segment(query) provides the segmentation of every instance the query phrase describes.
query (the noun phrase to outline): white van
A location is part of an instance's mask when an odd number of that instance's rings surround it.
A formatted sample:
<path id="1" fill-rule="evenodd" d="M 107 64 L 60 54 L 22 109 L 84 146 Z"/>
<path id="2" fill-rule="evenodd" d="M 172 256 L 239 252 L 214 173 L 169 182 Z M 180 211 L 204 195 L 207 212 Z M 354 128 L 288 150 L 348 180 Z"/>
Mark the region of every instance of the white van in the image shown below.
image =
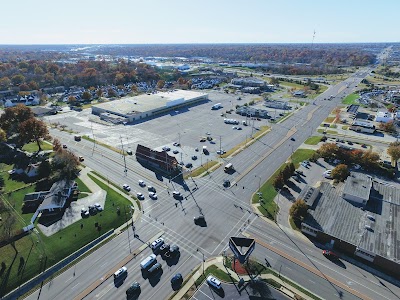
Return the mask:
<path id="1" fill-rule="evenodd" d="M 156 255 L 152 254 L 142 261 L 140 265 L 141 269 L 147 269 L 151 266 L 156 262 Z"/>
<path id="2" fill-rule="evenodd" d="M 151 243 L 150 247 L 152 248 L 150 249 L 154 249 L 153 250 L 158 248 L 159 247 L 164 243 L 164 239 L 162 238 L 158 238 L 158 239 Z"/>
<path id="3" fill-rule="evenodd" d="M 126 274 L 127 273 L 127 269 L 125 266 L 119 269 L 114 273 L 114 277 L 115 279 L 121 277 L 121 276 Z"/>

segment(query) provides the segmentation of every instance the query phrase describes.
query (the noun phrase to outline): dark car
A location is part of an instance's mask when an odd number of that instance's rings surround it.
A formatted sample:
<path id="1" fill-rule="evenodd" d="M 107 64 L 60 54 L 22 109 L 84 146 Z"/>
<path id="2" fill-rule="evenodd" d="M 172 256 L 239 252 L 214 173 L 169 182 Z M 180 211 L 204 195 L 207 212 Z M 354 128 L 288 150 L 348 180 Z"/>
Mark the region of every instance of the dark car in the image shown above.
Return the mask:
<path id="1" fill-rule="evenodd" d="M 138 296 L 141 292 L 141 288 L 139 283 L 135 281 L 136 282 L 132 283 L 130 287 L 126 290 L 126 294 L 128 299 L 132 297 Z"/>
<path id="2" fill-rule="evenodd" d="M 164 243 L 159 249 L 159 252 L 162 256 L 165 252 L 169 251 L 170 246 L 171 245 L 167 244 Z"/>
<path id="3" fill-rule="evenodd" d="M 174 275 L 171 279 L 171 285 L 174 287 L 180 287 L 183 282 L 183 278 L 182 274 L 178 273 Z"/>
<path id="4" fill-rule="evenodd" d="M 158 263 L 154 264 L 147 272 L 149 276 L 153 276 L 157 274 L 162 273 L 162 267 L 160 263 Z"/>
<path id="5" fill-rule="evenodd" d="M 323 250 L 323 252 L 322 252 L 324 256 L 331 260 L 338 260 L 339 258 L 335 253 L 329 250 Z"/>
<path id="6" fill-rule="evenodd" d="M 184 166 L 187 168 L 192 168 L 193 167 L 192 163 L 188 163 Z"/>
<path id="7" fill-rule="evenodd" d="M 175 257 L 180 253 L 179 248 L 180 247 L 176 245 L 172 245 L 169 249 L 169 251 L 166 251 L 164 255 L 167 258 L 171 258 Z"/>
<path id="8" fill-rule="evenodd" d="M 200 215 L 201 216 L 194 217 L 194 223 L 197 225 L 202 225 L 206 223 L 205 218 L 204 216 Z"/>
<path id="9" fill-rule="evenodd" d="M 224 180 L 223 182 L 223 186 L 226 187 L 230 187 L 230 185 L 231 185 L 229 180 Z"/>
<path id="10" fill-rule="evenodd" d="M 192 158 L 192 160 L 197 160 L 197 156 L 195 155 L 193 155 Z"/>
<path id="11" fill-rule="evenodd" d="M 291 141 L 295 141 L 295 137 L 294 139 L 292 136 Z"/>

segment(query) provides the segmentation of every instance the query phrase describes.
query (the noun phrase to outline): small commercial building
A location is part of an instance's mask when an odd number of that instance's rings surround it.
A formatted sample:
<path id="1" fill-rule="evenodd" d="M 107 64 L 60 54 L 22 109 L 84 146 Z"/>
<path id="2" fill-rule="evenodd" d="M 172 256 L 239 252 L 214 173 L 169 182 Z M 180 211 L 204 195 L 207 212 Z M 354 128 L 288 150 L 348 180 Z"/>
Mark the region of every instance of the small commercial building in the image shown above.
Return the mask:
<path id="1" fill-rule="evenodd" d="M 357 120 L 354 120 L 352 125 L 351 125 L 349 129 L 357 132 L 366 133 L 374 133 L 376 129 L 375 125 L 370 122 L 363 120 L 355 119 Z"/>
<path id="2" fill-rule="evenodd" d="M 242 78 L 235 78 L 231 80 L 231 84 L 238 86 L 245 87 L 257 87 L 261 88 L 266 86 L 267 84 L 267 82 L 266 81 L 251 77 L 244 77 Z"/>
<path id="3" fill-rule="evenodd" d="M 394 187 L 373 179 L 369 175 L 353 172 L 344 184 L 340 184 L 334 187 L 329 182 L 323 182 L 318 188 L 305 191 L 305 195 L 309 195 L 308 208 L 308 215 L 302 223 L 302 232 L 316 239 L 328 249 L 335 249 L 364 259 L 374 264 L 390 274 L 399 276 L 400 260 L 400 236 L 396 233 L 400 232 L 400 219 L 396 216 L 400 215 L 400 191 Z M 317 195 L 314 190 L 319 190 Z"/>
<path id="4" fill-rule="evenodd" d="M 197 103 L 203 101 L 208 101 L 208 94 L 199 92 L 180 90 L 173 90 L 175 91 L 167 92 L 149 93 L 133 97 L 129 97 L 121 99 L 98 104 L 92 106 L 92 113 L 99 116 L 105 120 L 114 122 L 132 122 L 146 118 L 151 117 L 175 110 L 179 108 Z"/>
<path id="5" fill-rule="evenodd" d="M 394 114 L 390 113 L 386 111 L 378 111 L 375 117 L 375 121 L 378 122 L 384 123 L 393 122 L 394 120 Z"/>

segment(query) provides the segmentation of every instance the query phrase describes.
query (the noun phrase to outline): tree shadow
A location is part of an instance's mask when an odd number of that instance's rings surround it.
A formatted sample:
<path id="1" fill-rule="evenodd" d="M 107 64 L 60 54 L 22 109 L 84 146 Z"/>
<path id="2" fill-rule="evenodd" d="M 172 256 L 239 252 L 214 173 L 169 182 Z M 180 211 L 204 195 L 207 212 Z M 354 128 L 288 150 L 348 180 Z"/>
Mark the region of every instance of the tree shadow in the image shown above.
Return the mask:
<path id="1" fill-rule="evenodd" d="M 8 282 L 11 272 L 13 265 L 18 255 L 18 252 L 14 244 L 13 246 L 13 247 L 15 251 L 15 255 L 7 271 L 4 275 L 3 279 L 0 285 L 0 297 L 4 296 Z M 15 243 L 11 243 L 13 244 Z"/>

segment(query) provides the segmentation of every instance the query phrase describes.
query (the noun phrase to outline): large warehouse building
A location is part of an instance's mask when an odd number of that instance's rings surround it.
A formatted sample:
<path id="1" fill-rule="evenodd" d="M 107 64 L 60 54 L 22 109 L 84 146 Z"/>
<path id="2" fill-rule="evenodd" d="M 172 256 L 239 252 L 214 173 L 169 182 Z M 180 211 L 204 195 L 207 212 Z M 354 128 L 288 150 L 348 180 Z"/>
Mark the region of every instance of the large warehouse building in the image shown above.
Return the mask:
<path id="1" fill-rule="evenodd" d="M 197 102 L 208 100 L 208 94 L 204 93 L 182 90 L 175 90 L 170 92 L 160 92 L 152 94 L 146 94 L 133 97 L 130 97 L 103 103 L 92 106 L 92 113 L 99 116 L 102 119 L 117 123 L 124 122 L 131 122 L 164 113 L 178 108 L 184 106 L 190 105 Z"/>

